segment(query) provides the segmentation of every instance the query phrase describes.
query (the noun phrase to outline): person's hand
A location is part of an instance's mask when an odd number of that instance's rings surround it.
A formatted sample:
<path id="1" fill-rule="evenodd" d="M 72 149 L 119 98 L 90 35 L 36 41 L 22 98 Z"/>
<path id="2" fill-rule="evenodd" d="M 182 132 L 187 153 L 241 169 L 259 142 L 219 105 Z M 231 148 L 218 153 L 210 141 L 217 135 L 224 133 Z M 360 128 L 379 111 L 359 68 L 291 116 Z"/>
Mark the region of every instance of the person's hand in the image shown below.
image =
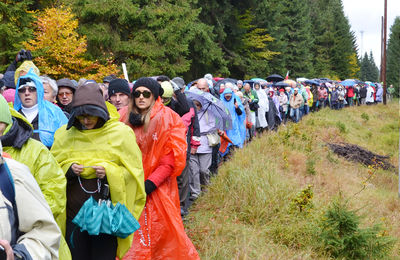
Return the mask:
<path id="1" fill-rule="evenodd" d="M 7 257 L 7 260 L 14 260 L 14 253 L 12 248 L 10 244 L 7 240 L 0 240 L 0 247 L 1 245 L 4 249 Z"/>
<path id="2" fill-rule="evenodd" d="M 92 166 L 92 167 L 96 172 L 96 174 L 97 178 L 102 179 L 106 176 L 106 172 L 104 167 L 102 166 Z"/>
<path id="3" fill-rule="evenodd" d="M 219 136 L 223 136 L 224 135 L 224 131 L 218 129 L 218 134 Z"/>
<path id="4" fill-rule="evenodd" d="M 75 163 L 74 162 L 71 166 L 71 170 L 78 176 L 80 176 L 80 175 L 83 171 L 84 167 L 83 169 L 84 166 L 83 165 L 79 165 Z"/>
<path id="5" fill-rule="evenodd" d="M 239 106 L 237 102 L 234 103 L 235 108 L 238 108 Z"/>
<path id="6" fill-rule="evenodd" d="M 190 153 L 194 155 L 195 153 L 196 155 L 197 149 L 197 148 L 191 147 Z"/>

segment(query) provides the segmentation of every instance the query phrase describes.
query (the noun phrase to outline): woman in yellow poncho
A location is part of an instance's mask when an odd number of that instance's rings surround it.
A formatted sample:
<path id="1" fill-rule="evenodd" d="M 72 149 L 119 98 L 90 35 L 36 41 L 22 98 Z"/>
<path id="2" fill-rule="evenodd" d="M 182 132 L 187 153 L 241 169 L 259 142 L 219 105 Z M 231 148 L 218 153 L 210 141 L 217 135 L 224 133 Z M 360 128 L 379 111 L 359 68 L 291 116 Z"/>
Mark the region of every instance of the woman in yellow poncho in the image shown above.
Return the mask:
<path id="1" fill-rule="evenodd" d="M 91 196 L 95 199 L 99 199 L 102 185 L 107 182 L 110 188 L 110 199 L 115 204 L 119 202 L 127 207 L 133 216 L 138 220 L 143 209 L 146 198 L 144 186 L 144 176 L 140 150 L 136 144 L 135 136 L 130 128 L 110 117 L 99 87 L 95 82 L 79 87 L 74 96 L 71 114 L 68 125 L 61 128 L 55 133 L 55 141 L 51 151 L 67 176 L 67 224 L 66 239 L 70 246 L 72 259 L 115 259 L 116 256 L 122 257 L 132 244 L 133 234 L 124 240 L 111 235 L 103 234 L 91 236 L 86 231 L 82 232 L 71 222 L 86 200 Z"/>

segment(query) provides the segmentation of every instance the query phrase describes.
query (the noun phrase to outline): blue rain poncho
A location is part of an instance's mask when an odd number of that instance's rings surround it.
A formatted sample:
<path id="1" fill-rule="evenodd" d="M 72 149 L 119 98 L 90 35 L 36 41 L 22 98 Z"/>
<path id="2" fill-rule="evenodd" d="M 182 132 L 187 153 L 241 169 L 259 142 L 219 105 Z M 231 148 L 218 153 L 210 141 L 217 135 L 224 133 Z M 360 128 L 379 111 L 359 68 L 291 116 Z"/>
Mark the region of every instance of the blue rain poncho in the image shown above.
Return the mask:
<path id="1" fill-rule="evenodd" d="M 38 129 L 33 131 L 36 133 L 39 133 L 40 140 L 45 146 L 50 147 L 52 146 L 54 139 L 54 132 L 69 121 L 63 112 L 59 107 L 44 99 L 44 90 L 43 85 L 38 75 L 37 76 L 31 68 L 26 75 L 19 77 L 16 89 L 18 89 L 22 78 L 29 78 L 33 80 L 36 86 L 37 92 L 38 114 L 39 118 Z M 18 94 L 15 94 L 14 109 L 18 111 L 22 108 L 22 104 Z"/>
<path id="2" fill-rule="evenodd" d="M 234 145 L 242 148 L 246 137 L 246 133 L 245 122 L 246 116 L 244 108 L 239 97 L 235 95 L 231 89 L 225 89 L 220 98 L 225 106 L 229 111 L 232 119 L 232 129 L 226 131 L 228 136 Z M 238 115 L 235 110 L 234 102 L 236 101 L 242 113 L 241 115 Z M 225 94 L 232 94 L 232 97 L 228 102 L 225 98 Z"/>

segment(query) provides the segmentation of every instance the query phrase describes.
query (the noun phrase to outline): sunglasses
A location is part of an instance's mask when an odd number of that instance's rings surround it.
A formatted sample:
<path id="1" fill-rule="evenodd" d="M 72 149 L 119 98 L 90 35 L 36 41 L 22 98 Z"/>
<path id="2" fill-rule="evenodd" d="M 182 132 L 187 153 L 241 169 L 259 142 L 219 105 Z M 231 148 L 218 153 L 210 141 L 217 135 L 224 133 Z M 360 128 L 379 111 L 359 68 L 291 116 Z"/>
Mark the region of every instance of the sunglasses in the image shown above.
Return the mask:
<path id="1" fill-rule="evenodd" d="M 80 115 L 75 117 L 79 120 L 80 120 L 80 121 L 85 119 L 85 118 L 92 121 L 93 120 L 95 120 L 96 116 L 86 115 Z"/>
<path id="2" fill-rule="evenodd" d="M 144 98 L 150 98 L 152 94 L 150 91 L 146 91 L 146 90 L 144 91 L 137 91 L 133 92 L 133 97 L 135 98 L 139 98 L 142 94 Z"/>
<path id="3" fill-rule="evenodd" d="M 18 91 L 18 93 L 25 93 L 27 89 L 28 91 L 28 92 L 32 93 L 37 91 L 35 87 L 22 87 L 24 88 L 19 88 Z"/>
<path id="4" fill-rule="evenodd" d="M 58 93 L 58 97 L 64 97 L 62 96 L 71 97 L 72 96 L 72 92 L 70 93 L 66 92 L 64 93 Z"/>

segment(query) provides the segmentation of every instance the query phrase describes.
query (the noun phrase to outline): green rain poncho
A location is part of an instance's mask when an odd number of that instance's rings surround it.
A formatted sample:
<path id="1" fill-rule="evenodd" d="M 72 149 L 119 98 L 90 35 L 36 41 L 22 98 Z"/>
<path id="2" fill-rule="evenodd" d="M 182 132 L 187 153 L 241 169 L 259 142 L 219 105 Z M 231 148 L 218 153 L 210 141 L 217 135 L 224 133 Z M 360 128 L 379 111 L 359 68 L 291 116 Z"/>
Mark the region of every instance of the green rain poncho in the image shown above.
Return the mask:
<path id="1" fill-rule="evenodd" d="M 85 166 L 103 166 L 106 171 L 107 180 L 110 186 L 110 193 L 113 204 L 119 202 L 125 205 L 137 220 L 138 220 L 145 205 L 146 195 L 144 187 L 144 176 L 141 151 L 136 144 L 136 139 L 132 130 L 127 126 L 111 118 L 100 128 L 89 130 L 79 130 L 74 127 L 66 131 L 66 126 L 61 127 L 55 134 L 55 140 L 53 145 L 51 151 L 61 166 L 65 173 L 73 163 L 81 164 Z M 117 256 L 121 258 L 128 250 L 132 243 L 133 235 L 125 239 L 118 238 L 118 243 Z M 90 179 L 96 178 L 94 169 L 88 167 L 81 174 L 81 178 Z"/>
<path id="2" fill-rule="evenodd" d="M 33 129 L 31 125 L 23 115 L 22 115 L 10 107 L 10 111 L 13 118 L 13 124 L 7 128 L 7 130 L 1 138 L 3 142 L 9 140 L 13 141 L 13 145 L 4 145 L 3 150 L 11 156 L 15 160 L 27 165 L 38 184 L 52 212 L 55 219 L 63 234 L 65 233 L 66 217 L 66 179 L 62 170 L 55 159 L 47 148 L 40 142 L 30 137 L 32 133 Z M 62 239 L 59 252 L 59 259 L 71 259 L 67 243 Z"/>

